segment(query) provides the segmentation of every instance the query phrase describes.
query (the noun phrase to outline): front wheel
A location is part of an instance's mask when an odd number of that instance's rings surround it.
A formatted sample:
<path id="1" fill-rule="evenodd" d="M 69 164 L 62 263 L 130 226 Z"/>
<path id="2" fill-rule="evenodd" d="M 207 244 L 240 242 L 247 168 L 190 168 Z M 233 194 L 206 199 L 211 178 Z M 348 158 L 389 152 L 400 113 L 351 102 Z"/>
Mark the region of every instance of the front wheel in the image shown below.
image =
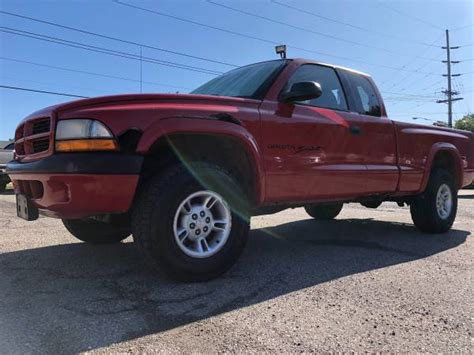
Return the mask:
<path id="1" fill-rule="evenodd" d="M 410 207 L 412 219 L 416 227 L 421 231 L 425 233 L 443 233 L 448 231 L 454 223 L 457 211 L 457 191 L 453 177 L 446 171 L 442 169 L 437 169 L 432 172 L 425 192 L 415 198 Z"/>
<path id="2" fill-rule="evenodd" d="M 343 207 L 342 203 L 337 204 L 318 205 L 310 206 L 306 206 L 305 211 L 312 217 L 318 220 L 331 220 L 335 218 L 341 211 Z"/>
<path id="3" fill-rule="evenodd" d="M 141 191 L 135 203 L 132 219 L 133 236 L 139 250 L 150 265 L 163 270 L 173 277 L 182 280 L 198 281 L 210 279 L 221 274 L 230 268 L 240 255 L 245 245 L 249 229 L 249 219 L 247 215 L 247 202 L 243 192 L 232 176 L 217 166 L 199 163 L 172 168 L 150 179 Z"/>
<path id="4" fill-rule="evenodd" d="M 96 220 L 91 218 L 83 219 L 63 219 L 62 221 L 67 230 L 74 236 L 80 240 L 92 244 L 110 244 L 117 243 L 128 237 L 131 233 L 129 219 L 122 216 L 114 216 L 108 222 Z"/>

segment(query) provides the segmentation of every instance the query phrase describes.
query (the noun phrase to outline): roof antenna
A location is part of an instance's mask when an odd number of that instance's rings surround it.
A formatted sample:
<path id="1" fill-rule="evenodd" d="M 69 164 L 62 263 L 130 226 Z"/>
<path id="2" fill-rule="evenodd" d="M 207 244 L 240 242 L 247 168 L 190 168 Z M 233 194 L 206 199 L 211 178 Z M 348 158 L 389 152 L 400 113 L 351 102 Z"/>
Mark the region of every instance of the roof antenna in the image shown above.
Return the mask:
<path id="1" fill-rule="evenodd" d="M 276 54 L 279 54 L 281 59 L 286 59 L 286 45 L 277 45 L 276 47 L 275 45 L 275 50 Z"/>

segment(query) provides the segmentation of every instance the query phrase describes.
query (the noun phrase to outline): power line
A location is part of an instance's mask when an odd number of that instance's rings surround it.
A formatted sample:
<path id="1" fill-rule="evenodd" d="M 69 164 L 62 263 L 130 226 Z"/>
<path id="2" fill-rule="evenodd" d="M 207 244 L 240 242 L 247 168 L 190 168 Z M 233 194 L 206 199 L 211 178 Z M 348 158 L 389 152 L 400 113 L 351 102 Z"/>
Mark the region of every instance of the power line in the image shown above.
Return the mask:
<path id="1" fill-rule="evenodd" d="M 391 10 L 418 22 L 429 26 L 438 30 L 443 30 L 442 28 L 435 25 L 427 21 L 412 15 L 399 10 L 388 5 L 384 2 L 382 2 L 377 3 Z"/>
<path id="2" fill-rule="evenodd" d="M 413 97 L 430 98 L 436 98 L 435 96 L 431 95 L 426 95 L 414 94 L 398 92 L 389 91 L 381 90 L 381 93 L 388 94 L 406 96 Z"/>
<path id="3" fill-rule="evenodd" d="M 206 0 L 208 3 L 236 12 L 267 21 L 288 27 L 305 32 L 311 33 L 320 36 L 328 38 L 345 43 L 356 45 L 381 51 L 388 53 L 396 54 L 400 56 L 410 56 L 410 55 L 397 52 L 388 49 L 370 45 L 368 44 L 346 39 L 307 28 L 294 25 L 281 21 L 265 16 L 264 16 L 236 8 L 210 0 Z M 420 58 L 429 61 L 437 61 L 436 59 L 428 58 Z"/>
<path id="4" fill-rule="evenodd" d="M 271 40 L 250 35 L 235 31 L 222 28 L 192 20 L 168 14 L 154 10 L 137 6 L 117 0 L 112 0 L 114 3 L 160 16 L 170 18 L 175 20 L 218 31 L 249 39 L 251 39 L 274 45 L 278 45 L 282 43 Z M 403 69 L 382 64 L 373 63 L 358 59 L 348 57 L 333 55 L 331 54 L 291 45 L 287 45 L 288 48 L 292 48 L 301 51 L 334 58 L 346 60 L 379 67 L 392 70 L 401 70 Z M 428 73 L 431 75 L 438 75 L 434 73 Z M 422 73 L 419 74 L 427 74 L 426 72 Z M 404 71 L 410 71 L 408 70 L 403 70 Z"/>
<path id="5" fill-rule="evenodd" d="M 381 32 L 378 29 L 375 31 L 371 29 L 359 26 L 322 15 L 306 10 L 280 2 L 276 0 L 269 0 L 273 3 L 293 10 L 302 13 L 318 18 L 319 18 L 342 25 L 369 33 L 373 35 L 377 35 L 396 39 L 401 41 L 414 43 L 430 47 L 436 47 L 434 45 L 418 41 L 389 34 Z"/>
<path id="6" fill-rule="evenodd" d="M 422 103 L 414 107 L 417 107 L 421 105 L 425 105 L 431 103 L 436 103 L 435 98 L 436 100 L 437 96 L 430 96 L 424 97 L 425 95 L 421 96 L 423 97 L 413 96 L 402 96 L 386 98 L 385 96 L 384 100 L 389 101 L 395 101 L 395 102 L 391 104 L 391 106 L 400 104 L 407 101 L 419 102 L 423 102 Z"/>
<path id="7" fill-rule="evenodd" d="M 398 112 L 398 111 L 395 113 L 399 114 L 403 114 L 412 115 L 416 114 L 417 115 L 444 115 L 447 113 L 445 112 L 417 112 L 413 111 L 407 112 Z"/>
<path id="8" fill-rule="evenodd" d="M 405 78 L 411 77 L 410 76 L 410 74 L 408 74 L 403 77 L 403 79 L 400 78 L 395 75 L 392 77 L 396 78 L 395 81 L 389 89 L 393 88 L 401 84 L 405 83 L 405 88 L 406 86 Z M 401 68 L 405 69 L 416 61 L 416 57 L 415 59 L 411 59 L 404 64 Z M 430 47 L 420 52 L 420 56 L 421 55 L 428 52 L 434 48 L 437 48 L 435 47 Z M 438 42 L 442 35 L 441 35 L 435 39 L 432 43 L 430 44 L 434 46 L 435 43 Z M 415 72 L 419 72 L 421 69 L 426 68 L 426 65 L 422 65 L 415 70 Z M 426 75 L 422 78 L 426 78 L 430 75 Z M 386 81 L 382 83 L 382 85 L 386 83 Z M 394 74 L 398 74 L 399 71 L 398 71 Z M 428 64 L 431 65 L 433 64 Z"/>
<path id="9" fill-rule="evenodd" d="M 71 72 L 96 76 L 126 81 L 139 83 L 140 80 L 129 78 L 111 75 L 81 70 L 78 70 L 70 68 L 55 66 L 28 61 L 11 58 L 5 57 L 0 56 L 0 60 L 4 60 L 9 61 L 26 64 L 38 66 L 42 67 Z M 171 85 L 156 82 L 148 81 L 142 81 L 143 83 L 148 84 L 173 88 L 191 90 L 191 88 Z"/>
<path id="10" fill-rule="evenodd" d="M 421 98 L 431 98 L 433 99 L 437 97 L 433 96 L 425 95 L 411 94 L 403 93 L 387 91 L 381 91 L 381 93 L 386 94 L 396 95 L 412 97 Z"/>
<path id="11" fill-rule="evenodd" d="M 425 98 L 424 99 L 420 98 L 409 98 L 391 97 L 384 97 L 384 101 L 393 101 L 401 103 L 402 102 L 433 102 L 434 104 L 434 100 Z"/>
<path id="12" fill-rule="evenodd" d="M 434 86 L 439 84 L 444 83 L 444 79 L 439 79 L 427 85 L 423 86 L 424 87 L 418 90 L 420 92 L 424 92 L 426 91 L 434 88 Z M 433 96 L 433 98 L 437 98 L 439 97 Z M 406 90 L 402 88 L 401 88 L 400 90 Z M 403 86 L 406 87 L 406 85 Z M 435 91 L 434 93 L 436 93 Z"/>
<path id="13" fill-rule="evenodd" d="M 35 62 L 28 61 L 5 57 L 0 56 L 0 60 L 4 60 L 14 62 L 32 65 L 71 72 L 96 76 L 127 81 L 134 82 L 140 82 L 140 80 L 117 76 L 93 72 L 62 67 L 49 65 Z M 437 98 L 433 96 L 414 94 L 405 93 L 389 91 L 380 91 L 384 94 L 389 94 L 417 98 Z M 159 86 L 164 86 L 173 88 L 191 90 L 191 88 L 160 83 L 157 82 L 143 81 L 143 83 Z M 434 85 L 439 82 L 444 81 L 441 79 L 431 85 Z"/>
<path id="14" fill-rule="evenodd" d="M 104 92 L 101 90 L 97 90 L 96 88 L 84 87 L 72 85 L 63 85 L 56 82 L 46 82 L 37 80 L 25 79 L 17 77 L 5 76 L 0 76 L 1 79 L 5 79 L 8 81 L 12 80 L 14 81 L 18 81 L 32 83 L 43 85 L 52 85 L 55 87 L 63 87 L 69 89 L 75 89 L 93 91 L 99 92 L 100 94 L 104 95 Z"/>
<path id="15" fill-rule="evenodd" d="M 54 95 L 71 97 L 82 98 L 89 98 L 86 96 L 81 96 L 72 94 L 56 92 L 47 91 L 39 90 L 28 88 L 21 87 L 11 86 L 0 85 L 0 88 L 8 89 L 12 90 L 16 90 L 32 92 L 48 94 Z"/>
<path id="16" fill-rule="evenodd" d="M 424 82 L 424 80 L 428 78 L 431 75 L 427 74 L 423 75 L 422 77 L 414 78 L 409 74 L 406 75 L 402 77 L 397 77 L 397 82 L 396 80 L 389 89 L 393 89 L 393 88 L 397 87 L 397 90 L 406 90 L 407 88 L 411 88 L 412 85 L 417 83 Z M 422 65 L 416 69 L 414 70 L 417 72 L 424 68 L 426 69 L 427 67 L 426 65 Z M 431 62 L 430 67 L 432 64 Z"/>
<path id="17" fill-rule="evenodd" d="M 421 91 L 425 91 L 431 88 L 435 85 L 436 85 L 440 84 L 444 82 L 444 79 L 439 79 L 434 82 L 433 82 L 427 86 L 425 86 L 421 89 L 420 89 Z"/>
<path id="18" fill-rule="evenodd" d="M 200 60 L 233 67 L 238 67 L 238 65 L 233 64 L 212 59 L 188 54 L 154 46 L 147 44 L 131 41 L 94 32 L 86 30 L 64 25 L 57 23 L 39 19 L 6 11 L 0 10 L 0 13 L 3 14 L 20 18 L 57 27 L 73 31 L 98 37 L 119 42 L 164 52 L 172 54 L 186 57 Z"/>
<path id="19" fill-rule="evenodd" d="M 141 57 L 138 55 L 132 53 L 119 51 L 106 48 L 86 44 L 55 37 L 48 36 L 43 34 L 5 27 L 0 27 L 0 31 L 25 37 L 27 37 L 72 47 L 116 56 L 139 61 L 142 60 L 150 63 L 187 70 L 209 74 L 217 75 L 218 74 L 222 74 L 222 72 L 210 70 L 204 68 L 192 66 L 174 62 L 161 60 L 150 57 Z"/>
<path id="20" fill-rule="evenodd" d="M 474 26 L 474 24 L 470 24 L 466 25 L 452 29 L 451 31 L 456 31 L 460 30 Z"/>
<path id="21" fill-rule="evenodd" d="M 419 104 L 418 104 L 414 106 L 407 108 L 405 109 L 408 111 L 410 111 L 414 109 L 419 107 L 429 105 L 427 104 L 431 104 L 434 102 L 424 102 Z"/>
<path id="22" fill-rule="evenodd" d="M 192 24 L 214 30 L 242 37 L 244 38 L 256 40 L 262 42 L 267 43 L 278 46 L 279 42 L 250 35 L 230 30 L 191 20 L 168 14 L 154 10 L 149 9 L 130 4 L 117 0 L 112 0 L 117 4 L 150 13 L 160 16 L 170 18 L 179 21 Z M 346 57 L 332 55 L 327 53 L 317 51 L 309 50 L 292 46 L 287 46 L 289 47 L 307 52 L 313 53 L 325 56 L 341 59 L 351 59 Z"/>
<path id="23" fill-rule="evenodd" d="M 160 60 L 152 57 L 141 57 L 138 55 L 132 53 L 113 50 L 108 48 L 95 46 L 73 41 L 67 40 L 61 38 L 48 36 L 42 34 L 5 27 L 0 27 L 1 32 L 12 34 L 20 36 L 49 42 L 86 50 L 110 55 L 120 57 L 137 61 L 141 61 L 164 66 L 208 74 L 214 75 L 223 74 L 221 72 L 210 70 L 204 68 L 186 65 L 174 62 Z"/>
<path id="24" fill-rule="evenodd" d="M 461 76 L 458 80 L 458 78 L 454 78 L 453 81 L 453 83 L 458 92 L 462 94 L 468 93 L 471 91 L 465 89 L 464 84 Z M 463 103 L 466 110 L 465 112 L 467 113 L 470 112 L 470 106 L 468 102 L 468 100 L 463 100 Z M 466 88 L 468 89 L 470 87 Z"/>

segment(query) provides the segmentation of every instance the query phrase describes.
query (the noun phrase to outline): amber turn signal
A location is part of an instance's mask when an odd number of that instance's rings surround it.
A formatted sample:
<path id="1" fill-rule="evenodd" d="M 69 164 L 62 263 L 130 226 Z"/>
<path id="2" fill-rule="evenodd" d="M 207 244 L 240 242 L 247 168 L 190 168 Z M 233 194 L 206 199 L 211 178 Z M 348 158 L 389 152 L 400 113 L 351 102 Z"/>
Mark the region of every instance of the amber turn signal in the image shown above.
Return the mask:
<path id="1" fill-rule="evenodd" d="M 118 150 L 118 146 L 114 139 L 79 139 L 75 140 L 56 141 L 55 148 L 57 152 L 70 152 L 93 151 L 114 151 Z"/>

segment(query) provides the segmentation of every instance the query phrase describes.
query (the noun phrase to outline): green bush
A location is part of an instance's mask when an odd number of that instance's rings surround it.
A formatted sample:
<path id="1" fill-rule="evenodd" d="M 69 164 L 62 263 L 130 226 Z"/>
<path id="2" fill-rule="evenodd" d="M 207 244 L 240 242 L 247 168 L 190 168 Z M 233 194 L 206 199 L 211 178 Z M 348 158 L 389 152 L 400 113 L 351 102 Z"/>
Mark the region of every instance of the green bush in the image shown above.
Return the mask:
<path id="1" fill-rule="evenodd" d="M 468 114 L 461 119 L 455 122 L 455 128 L 469 131 L 474 132 L 474 114 L 470 113 L 472 114 Z"/>

